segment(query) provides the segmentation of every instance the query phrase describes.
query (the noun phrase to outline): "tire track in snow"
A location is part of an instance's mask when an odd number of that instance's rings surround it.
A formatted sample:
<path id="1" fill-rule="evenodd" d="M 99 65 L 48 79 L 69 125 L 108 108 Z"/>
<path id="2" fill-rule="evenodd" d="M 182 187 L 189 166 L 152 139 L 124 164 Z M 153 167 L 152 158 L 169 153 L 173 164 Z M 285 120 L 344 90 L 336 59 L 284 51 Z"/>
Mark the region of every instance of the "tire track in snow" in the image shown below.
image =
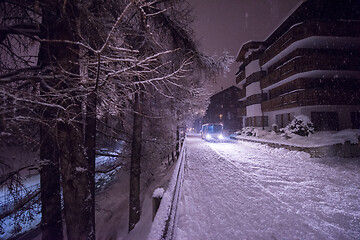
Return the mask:
<path id="1" fill-rule="evenodd" d="M 304 221 L 300 221 L 293 218 L 293 213 L 289 213 L 287 207 L 280 201 L 274 201 L 274 198 L 264 193 L 263 187 L 258 185 L 245 173 L 232 166 L 225 158 L 209 148 L 209 144 L 198 139 L 189 139 L 188 144 L 188 156 L 183 187 L 183 196 L 180 202 L 179 211 L 178 227 L 175 235 L 177 239 L 297 239 L 325 239 L 324 235 L 320 232 L 315 230 Z"/>
<path id="2" fill-rule="evenodd" d="M 231 164 L 237 169 L 245 176 L 255 185 L 260 188 L 263 193 L 267 195 L 268 195 L 268 197 L 273 199 L 278 204 L 284 205 L 290 213 L 294 214 L 298 217 L 310 227 L 317 231 L 318 232 L 322 235 L 325 236 L 326 234 L 322 228 L 321 230 L 321 227 L 315 225 L 315 222 L 303 215 L 298 212 L 297 208 L 296 208 L 284 201 L 283 201 L 278 197 L 261 184 L 259 180 L 247 172 L 240 168 L 232 161 L 224 160 L 227 161 Z M 218 154 L 225 159 L 226 159 L 230 158 L 228 154 L 223 154 L 226 152 L 222 151 L 218 151 L 220 150 L 218 148 L 214 148 L 214 145 L 211 145 L 212 149 Z M 308 223 L 312 223 L 313 224 L 308 224 Z"/>
<path id="3" fill-rule="evenodd" d="M 265 192 L 272 197 L 278 202 L 285 205 L 295 214 L 301 218 L 317 231 L 327 235 L 327 239 L 360 239 L 360 208 L 358 207 L 359 200 L 355 199 L 359 189 L 356 185 L 359 179 L 358 166 L 355 166 L 354 170 L 343 164 L 338 167 L 329 168 L 329 166 L 323 164 L 319 164 L 313 159 L 309 159 L 305 153 L 288 151 L 283 149 L 274 149 L 258 144 L 245 144 L 239 143 L 232 146 L 230 145 L 222 146 L 210 143 L 210 147 L 240 171 L 247 176 Z M 253 169 L 256 163 L 250 164 L 257 158 L 263 163 L 261 174 Z M 342 198 L 349 202 L 346 204 L 333 193 L 337 191 L 347 196 Z M 235 155 L 244 155 L 245 160 L 234 159 Z M 340 173 L 350 178 L 335 177 Z M 276 172 L 274 172 L 280 170 L 285 177 Z M 283 184 L 281 187 L 277 186 L 279 182 Z M 272 191 L 275 191 L 279 196 L 275 195 Z M 349 166 L 354 167 L 354 163 Z M 297 174 L 295 177 L 291 174 Z M 272 175 L 276 176 L 271 178 Z"/>

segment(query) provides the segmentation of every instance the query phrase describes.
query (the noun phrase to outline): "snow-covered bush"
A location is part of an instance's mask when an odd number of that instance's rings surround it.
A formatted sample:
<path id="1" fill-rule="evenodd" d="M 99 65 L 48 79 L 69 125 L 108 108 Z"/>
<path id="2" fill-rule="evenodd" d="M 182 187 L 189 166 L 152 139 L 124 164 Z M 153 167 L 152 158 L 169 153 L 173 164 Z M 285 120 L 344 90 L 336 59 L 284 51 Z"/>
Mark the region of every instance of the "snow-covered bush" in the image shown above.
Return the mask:
<path id="1" fill-rule="evenodd" d="M 251 127 L 245 127 L 244 129 L 243 127 L 241 131 L 237 131 L 236 134 L 238 135 L 260 137 L 267 135 L 269 133 L 268 131 L 257 128 Z"/>
<path id="2" fill-rule="evenodd" d="M 273 125 L 272 123 L 272 129 L 274 132 L 278 132 L 279 130 L 279 129 L 278 125 L 274 123 Z"/>
<path id="3" fill-rule="evenodd" d="M 242 130 L 239 130 L 234 133 L 236 135 L 241 135 L 242 134 Z"/>
<path id="4" fill-rule="evenodd" d="M 242 129 L 241 135 L 248 136 L 256 136 L 256 132 L 255 134 L 254 129 L 253 127 L 246 127 Z"/>
<path id="5" fill-rule="evenodd" d="M 253 136 L 262 137 L 263 137 L 269 134 L 269 131 L 257 128 L 256 128 L 252 131 L 253 135 Z"/>
<path id="6" fill-rule="evenodd" d="M 153 196 L 151 197 L 156 198 L 162 198 L 164 194 L 165 190 L 164 189 L 160 187 L 161 188 L 156 188 L 153 193 Z"/>
<path id="7" fill-rule="evenodd" d="M 308 136 L 313 133 L 314 133 L 314 128 L 313 124 L 310 120 L 306 115 L 296 115 L 289 125 L 282 129 L 281 130 L 287 134 L 291 134 L 292 133 L 302 136 Z"/>

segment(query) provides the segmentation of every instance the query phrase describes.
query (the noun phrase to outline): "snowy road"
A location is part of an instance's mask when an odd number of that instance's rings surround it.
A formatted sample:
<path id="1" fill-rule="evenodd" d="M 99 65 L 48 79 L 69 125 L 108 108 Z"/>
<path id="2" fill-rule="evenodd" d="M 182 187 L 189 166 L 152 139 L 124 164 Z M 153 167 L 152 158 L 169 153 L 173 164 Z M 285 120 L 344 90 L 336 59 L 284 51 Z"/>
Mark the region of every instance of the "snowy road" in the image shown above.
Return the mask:
<path id="1" fill-rule="evenodd" d="M 310 159 L 308 154 L 300 152 L 293 152 L 283 149 L 275 149 L 255 143 L 209 143 L 194 137 L 188 137 L 186 141 L 188 145 L 183 186 L 179 207 L 177 226 L 175 232 L 175 239 L 188 240 L 204 239 L 211 240 L 219 239 L 223 240 L 240 239 L 360 239 L 360 159 L 354 159 L 349 160 L 332 158 L 324 159 Z"/>

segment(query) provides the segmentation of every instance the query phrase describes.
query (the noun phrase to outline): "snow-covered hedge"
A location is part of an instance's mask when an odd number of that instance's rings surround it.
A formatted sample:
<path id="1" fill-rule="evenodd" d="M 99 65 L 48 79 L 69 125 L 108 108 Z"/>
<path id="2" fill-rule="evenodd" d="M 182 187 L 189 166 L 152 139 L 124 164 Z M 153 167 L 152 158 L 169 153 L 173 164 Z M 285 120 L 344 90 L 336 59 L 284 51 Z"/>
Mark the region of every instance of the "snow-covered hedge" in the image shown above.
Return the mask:
<path id="1" fill-rule="evenodd" d="M 239 135 L 248 136 L 261 137 L 268 134 L 268 131 L 252 127 L 246 127 L 241 130 L 242 131 L 237 131 L 236 134 Z"/>
<path id="2" fill-rule="evenodd" d="M 242 129 L 241 134 L 241 135 L 248 136 L 254 136 L 257 134 L 254 132 L 254 128 L 252 127 L 246 127 Z"/>
<path id="3" fill-rule="evenodd" d="M 313 124 L 310 120 L 306 115 L 296 115 L 289 125 L 282 129 L 280 130 L 287 134 L 292 134 L 290 133 L 296 134 L 302 136 L 308 136 L 313 133 L 314 133 L 314 128 Z"/>

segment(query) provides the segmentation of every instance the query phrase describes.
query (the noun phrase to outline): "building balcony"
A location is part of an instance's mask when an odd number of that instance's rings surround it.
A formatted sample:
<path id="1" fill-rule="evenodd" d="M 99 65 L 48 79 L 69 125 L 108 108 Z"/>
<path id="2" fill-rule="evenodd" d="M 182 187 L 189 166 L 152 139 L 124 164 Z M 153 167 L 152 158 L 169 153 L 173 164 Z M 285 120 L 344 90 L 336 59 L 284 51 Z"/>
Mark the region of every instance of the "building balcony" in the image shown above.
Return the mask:
<path id="1" fill-rule="evenodd" d="M 240 89 L 238 93 L 238 100 L 243 99 L 246 97 L 246 89 L 244 88 L 242 89 Z"/>
<path id="2" fill-rule="evenodd" d="M 327 54 L 316 52 L 314 54 L 302 55 L 301 49 L 299 49 L 294 52 L 301 55 L 295 56 L 291 59 L 267 74 L 266 76 L 261 79 L 261 88 L 266 90 L 270 88 L 273 88 L 280 84 L 284 84 L 286 82 L 280 82 L 283 80 L 288 79 L 293 75 L 307 72 L 316 71 L 321 71 L 323 74 L 331 72 L 336 75 L 338 75 L 343 71 L 349 72 L 353 72 L 360 71 L 360 57 L 356 54 L 352 55 L 348 54 L 338 55 L 340 54 L 331 54 L 331 52 Z M 309 77 L 317 77 L 315 76 L 306 76 Z M 356 74 L 359 76 L 359 73 Z"/>
<path id="3" fill-rule="evenodd" d="M 255 94 L 248 97 L 246 99 L 244 102 L 245 106 L 256 105 L 254 104 L 259 104 L 267 100 L 267 94 L 263 93 L 258 93 L 260 94 Z"/>
<path id="4" fill-rule="evenodd" d="M 273 89 L 269 90 L 268 95 L 269 99 L 272 99 L 290 92 L 298 91 L 308 89 L 336 90 L 347 91 L 356 90 L 360 92 L 360 79 L 350 78 L 327 78 L 321 77 L 319 78 L 298 78 L 288 83 L 282 85 Z"/>
<path id="5" fill-rule="evenodd" d="M 355 39 L 360 37 L 360 21 L 334 21 L 330 22 L 320 21 L 307 21 L 293 26 L 284 34 L 275 41 L 272 45 L 267 48 L 260 59 L 260 63 L 262 66 L 267 63 L 284 50 L 294 43 L 303 39 L 314 37 L 319 37 L 314 41 L 305 41 L 293 47 L 298 48 L 338 48 L 340 49 L 347 46 L 355 45 L 359 46 L 359 39 Z M 347 38 L 349 42 L 345 43 L 344 39 L 339 38 Z M 332 39 L 329 44 L 329 39 Z"/>
<path id="6" fill-rule="evenodd" d="M 304 106 L 327 105 L 359 105 L 360 92 L 356 91 L 327 90 L 316 90 L 313 89 L 309 90 L 300 90 L 288 93 L 278 97 L 269 100 L 262 103 L 262 111 L 266 112 L 296 107 Z"/>
<path id="7" fill-rule="evenodd" d="M 241 71 L 236 77 L 236 83 L 238 84 L 243 81 L 245 80 L 245 70 Z"/>
<path id="8" fill-rule="evenodd" d="M 246 107 L 239 107 L 237 110 L 237 117 L 241 117 L 246 116 Z"/>

